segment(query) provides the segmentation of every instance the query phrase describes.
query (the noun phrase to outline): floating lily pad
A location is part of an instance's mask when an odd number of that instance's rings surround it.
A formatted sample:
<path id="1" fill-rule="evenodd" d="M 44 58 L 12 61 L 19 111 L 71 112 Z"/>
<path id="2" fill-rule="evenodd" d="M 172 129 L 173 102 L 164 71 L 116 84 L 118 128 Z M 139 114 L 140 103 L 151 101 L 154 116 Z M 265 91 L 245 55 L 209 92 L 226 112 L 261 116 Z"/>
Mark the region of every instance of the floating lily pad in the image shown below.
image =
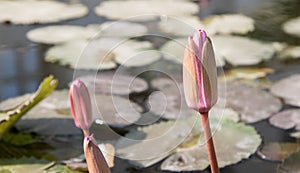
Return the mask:
<path id="1" fill-rule="evenodd" d="M 300 131 L 300 109 L 289 109 L 291 110 L 286 110 L 278 113 L 271 117 L 269 120 L 270 123 L 275 126 L 284 129 L 288 129 L 295 128 L 295 129 Z"/>
<path id="2" fill-rule="evenodd" d="M 274 73 L 274 70 L 269 68 L 234 68 L 234 69 L 227 71 L 225 75 L 227 77 L 224 77 L 228 80 L 245 79 L 252 80 L 265 77 L 269 74 Z"/>
<path id="3" fill-rule="evenodd" d="M 300 95 L 297 93 L 299 93 L 300 83 L 300 75 L 298 74 L 294 74 L 296 75 L 292 75 L 277 82 L 273 85 L 270 91 L 271 91 L 271 93 L 279 97 L 283 98 L 284 102 L 287 104 L 295 106 L 300 107 Z"/>
<path id="4" fill-rule="evenodd" d="M 126 99 L 122 97 L 116 96 L 107 95 L 99 94 L 95 94 L 97 95 L 92 95 L 92 102 L 94 105 L 94 115 L 97 120 L 97 124 L 107 124 L 116 127 L 121 128 L 135 123 L 141 116 L 142 109 L 140 106 L 133 102 L 129 100 L 129 98 Z"/>
<path id="5" fill-rule="evenodd" d="M 20 97 L 15 100 L 16 99 L 9 99 L 0 103 L 0 139 L 4 136 L 7 131 L 18 122 L 21 117 L 29 111 L 37 104 L 48 96 L 56 87 L 58 83 L 56 79 L 55 79 L 50 75 L 49 77 L 45 78 L 41 84 L 40 85 L 38 89 L 34 94 L 26 95 L 24 97 Z"/>
<path id="6" fill-rule="evenodd" d="M 217 15 L 209 17 L 205 22 L 206 26 L 206 28 L 209 34 L 246 34 L 254 30 L 254 21 L 252 18 L 239 14 L 227 14 L 223 15 Z"/>
<path id="7" fill-rule="evenodd" d="M 109 21 L 98 25 L 88 25 L 87 28 L 98 31 L 97 34 L 98 37 L 134 37 L 141 36 L 145 34 L 147 34 L 148 30 L 146 26 L 142 24 L 124 21 L 115 21 L 113 22 Z"/>
<path id="8" fill-rule="evenodd" d="M 88 12 L 88 8 L 81 4 L 77 3 L 71 4 L 67 4 L 62 2 L 54 1 L 42 0 L 44 1 L 36 0 L 18 0 L 12 1 L 8 0 L 0 1 L 0 22 L 10 22 L 16 24 L 25 24 L 46 23 L 50 23 L 57 22 L 65 20 L 79 18 L 85 16 Z"/>
<path id="9" fill-rule="evenodd" d="M 294 132 L 290 134 L 290 136 L 296 138 L 300 139 L 300 131 L 296 132 Z"/>
<path id="10" fill-rule="evenodd" d="M 192 35 L 196 30 L 200 28 L 203 29 L 205 28 L 201 21 L 200 22 L 200 18 L 195 16 L 182 16 L 175 18 L 169 17 L 161 18 L 161 20 L 159 23 L 159 29 L 165 33 L 177 36 L 187 36 L 185 37 Z"/>
<path id="11" fill-rule="evenodd" d="M 147 167 L 152 165 L 160 161 L 172 153 L 184 140 L 190 133 L 194 125 L 197 120 L 196 116 L 187 121 L 173 121 L 163 122 L 140 128 L 132 130 L 124 137 L 120 138 L 116 144 L 116 152 L 117 156 L 126 159 L 130 160 L 130 163 L 140 167 Z"/>
<path id="12" fill-rule="evenodd" d="M 121 39 L 113 38 L 100 38 L 102 39 L 94 40 L 88 42 L 85 40 L 79 40 L 70 42 L 60 45 L 55 46 L 51 48 L 47 51 L 45 60 L 49 62 L 57 62 L 62 65 L 68 65 L 72 68 L 81 69 L 98 69 L 102 70 L 107 69 L 112 69 L 116 67 L 116 62 L 117 62 L 125 66 L 139 66 L 146 65 L 152 63 L 160 58 L 159 52 L 153 50 L 152 43 L 145 41 L 139 41 L 129 40 L 125 41 Z"/>
<path id="13" fill-rule="evenodd" d="M 275 161 L 282 161 L 299 148 L 300 148 L 300 144 L 298 143 L 290 143 L 286 142 L 282 143 L 278 142 L 273 142 L 271 143 L 265 144 L 263 147 L 258 153 L 259 154 L 261 158 L 268 160 Z"/>
<path id="14" fill-rule="evenodd" d="M 276 113 L 281 109 L 282 105 L 279 99 L 267 92 L 249 85 L 244 84 L 237 82 L 227 82 L 227 106 L 240 113 L 241 120 L 247 123 L 253 123 L 267 118 Z"/>
<path id="15" fill-rule="evenodd" d="M 28 158 L 22 157 L 24 158 L 16 159 L 1 159 L 0 162 L 0 171 L 7 171 L 10 173 L 24 173 L 24 170 L 26 170 L 26 172 L 39 173 L 43 172 L 46 169 L 54 165 L 54 162 L 51 162 L 43 160 L 39 160 L 31 157 L 32 158 Z"/>
<path id="16" fill-rule="evenodd" d="M 86 39 L 91 38 L 97 33 L 97 29 L 87 29 L 86 27 L 73 25 L 56 25 L 54 26 L 50 26 L 34 29 L 28 32 L 27 34 L 27 38 L 32 41 L 35 42 L 47 44 L 58 44 L 70 41 L 81 39 Z"/>
<path id="17" fill-rule="evenodd" d="M 147 21 L 155 19 L 161 15 L 182 16 L 195 14 L 198 12 L 198 8 L 197 4 L 191 2 L 177 1 L 153 1 L 141 0 L 137 1 L 133 0 L 126 1 L 105 1 L 100 3 L 95 9 L 95 14 L 106 17 L 110 19 L 128 19 L 138 21 Z"/>
<path id="18" fill-rule="evenodd" d="M 299 165 L 300 159 L 300 148 L 299 150 L 292 154 L 284 160 L 282 164 L 278 166 L 277 173 L 300 173 L 300 163 Z"/>
<path id="19" fill-rule="evenodd" d="M 181 39 L 177 39 L 171 40 L 166 43 L 162 46 L 160 50 L 163 55 L 164 58 L 168 60 L 172 61 L 178 64 L 182 64 L 184 53 L 185 47 L 187 43 L 187 38 L 179 38 Z M 225 60 L 224 62 L 223 56 L 219 56 L 217 57 L 216 58 L 216 65 L 219 67 L 221 67 L 225 65 Z M 216 49 L 213 50 L 217 51 Z"/>
<path id="20" fill-rule="evenodd" d="M 261 142 L 261 138 L 256 131 L 252 126 L 248 126 L 242 123 L 236 123 L 228 119 L 224 119 L 219 122 L 211 119 L 212 128 L 216 128 L 216 131 L 213 135 L 214 142 L 219 165 L 220 168 L 233 164 L 237 163 L 244 159 L 246 159 L 252 154 L 256 151 Z M 205 143 L 204 138 L 200 137 L 200 141 L 197 145 L 187 148 L 178 148 L 174 154 L 169 157 L 161 164 L 161 170 L 178 172 L 185 171 L 197 171 L 205 169 L 209 164 L 206 146 L 203 144 Z M 201 130 L 201 137 L 203 135 L 202 128 Z"/>
<path id="21" fill-rule="evenodd" d="M 148 89 L 148 85 L 146 81 L 138 77 L 130 76 L 130 75 L 107 73 L 102 73 L 95 76 L 96 75 L 83 76 L 79 78 L 87 85 L 87 86 L 91 91 L 95 91 L 95 93 L 110 94 L 124 95 L 128 95 L 132 93 L 139 93 L 144 91 Z"/>
<path id="22" fill-rule="evenodd" d="M 284 23 L 282 27 L 283 29 L 286 33 L 300 37 L 300 15 L 299 17 L 291 19 Z"/>
<path id="23" fill-rule="evenodd" d="M 284 59 L 296 59 L 300 58 L 300 46 L 291 46 L 287 47 L 288 48 L 282 50 L 279 55 L 279 58 Z"/>
<path id="24" fill-rule="evenodd" d="M 264 61 L 267 60 L 271 59 L 276 52 L 277 50 L 273 44 L 269 43 L 265 43 L 260 41 L 238 36 L 214 36 L 210 39 L 212 39 L 216 57 L 218 59 L 224 59 L 234 66 L 245 65 L 243 66 L 250 65 L 254 65 Z"/>

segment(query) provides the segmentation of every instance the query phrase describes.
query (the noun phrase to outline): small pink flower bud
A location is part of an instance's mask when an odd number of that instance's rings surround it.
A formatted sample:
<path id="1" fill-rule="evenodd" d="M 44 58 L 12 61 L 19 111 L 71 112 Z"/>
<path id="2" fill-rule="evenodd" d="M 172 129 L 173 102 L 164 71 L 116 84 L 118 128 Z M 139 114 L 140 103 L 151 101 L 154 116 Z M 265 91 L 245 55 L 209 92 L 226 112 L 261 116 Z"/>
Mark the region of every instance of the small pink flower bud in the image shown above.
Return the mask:
<path id="1" fill-rule="evenodd" d="M 88 168 L 89 173 L 111 173 L 110 169 L 101 151 L 96 143 L 96 142 L 93 136 L 92 135 L 84 138 L 84 151 Z"/>
<path id="2" fill-rule="evenodd" d="M 205 30 L 198 30 L 193 36 L 189 37 L 188 43 L 185 50 L 183 62 L 183 82 L 185 98 L 188 106 L 193 109 L 200 112 L 208 112 L 217 101 L 218 96 L 217 85 L 217 70 L 215 61 L 214 52 L 210 38 L 206 34 Z"/>
<path id="3" fill-rule="evenodd" d="M 83 82 L 79 79 L 76 79 L 71 85 L 70 90 L 70 94 L 69 92 L 70 98 L 71 110 L 74 121 L 76 126 L 84 131 L 88 131 L 93 121 L 92 107 L 89 92 L 87 88 Z"/>

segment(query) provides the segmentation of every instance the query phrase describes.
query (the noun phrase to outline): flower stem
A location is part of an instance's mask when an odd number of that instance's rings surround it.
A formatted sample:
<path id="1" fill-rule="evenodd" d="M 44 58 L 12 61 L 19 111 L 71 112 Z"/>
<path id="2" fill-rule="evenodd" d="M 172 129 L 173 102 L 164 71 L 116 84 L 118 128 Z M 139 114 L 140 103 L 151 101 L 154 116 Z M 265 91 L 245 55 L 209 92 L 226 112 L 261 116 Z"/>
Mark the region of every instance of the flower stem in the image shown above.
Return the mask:
<path id="1" fill-rule="evenodd" d="M 219 171 L 217 159 L 215 152 L 213 141 L 213 139 L 211 133 L 210 125 L 208 116 L 208 112 L 201 113 L 200 111 L 200 114 L 202 119 L 202 123 L 204 130 L 204 134 L 207 142 L 206 143 L 208 151 L 209 159 L 210 163 L 211 173 L 219 173 Z"/>

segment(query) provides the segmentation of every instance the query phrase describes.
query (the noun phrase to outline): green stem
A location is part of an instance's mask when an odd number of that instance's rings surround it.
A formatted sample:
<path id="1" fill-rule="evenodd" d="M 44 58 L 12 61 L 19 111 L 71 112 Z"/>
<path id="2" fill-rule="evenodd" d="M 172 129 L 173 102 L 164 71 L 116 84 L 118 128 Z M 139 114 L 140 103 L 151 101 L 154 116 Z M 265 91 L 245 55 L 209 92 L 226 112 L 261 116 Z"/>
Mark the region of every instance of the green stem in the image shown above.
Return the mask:
<path id="1" fill-rule="evenodd" d="M 200 113 L 202 120 L 202 124 L 204 129 L 204 133 L 206 141 L 206 145 L 208 150 L 209 159 L 210 163 L 211 173 L 219 173 L 219 171 L 217 159 L 215 152 L 213 141 L 213 139 L 211 133 L 210 125 L 208 116 L 208 112 L 201 113 L 200 111 Z"/>

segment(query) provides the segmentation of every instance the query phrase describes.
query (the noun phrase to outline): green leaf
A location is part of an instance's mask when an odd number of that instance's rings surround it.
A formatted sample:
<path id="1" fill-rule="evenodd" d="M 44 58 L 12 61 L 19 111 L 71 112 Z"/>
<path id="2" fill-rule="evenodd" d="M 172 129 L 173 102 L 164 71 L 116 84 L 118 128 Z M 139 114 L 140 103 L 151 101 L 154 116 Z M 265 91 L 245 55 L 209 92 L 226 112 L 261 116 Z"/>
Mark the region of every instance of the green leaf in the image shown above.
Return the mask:
<path id="1" fill-rule="evenodd" d="M 0 116 L 0 139 L 2 139 L 6 132 L 25 114 L 38 103 L 49 95 L 56 87 L 58 83 L 56 79 L 55 80 L 51 74 L 49 77 L 45 78 L 41 84 L 40 85 L 37 91 L 26 100 L 25 100 L 20 104 L 14 107 L 7 110 L 2 110 Z"/>
<path id="2" fill-rule="evenodd" d="M 62 165 L 56 165 L 52 167 L 51 168 L 44 171 L 43 173 L 83 173 L 83 172 L 71 169 L 69 167 Z"/>
<path id="3" fill-rule="evenodd" d="M 278 166 L 278 168 L 277 173 L 300 173 L 300 149 L 298 150 L 294 153 L 292 154 L 284 160 L 282 164 Z"/>
<path id="4" fill-rule="evenodd" d="M 40 138 L 41 140 L 41 136 L 34 135 L 27 133 L 11 133 L 10 132 L 6 133 L 3 137 L 2 140 L 8 143 L 18 146 L 23 146 L 29 144 L 31 144 L 37 142 Z"/>
<path id="5" fill-rule="evenodd" d="M 45 160 L 39 160 L 35 158 L 31 157 L 29 158 L 23 157 L 19 159 L 14 158 L 12 159 L 4 159 L 0 160 L 0 172 L 3 173 L 9 172 L 16 173 L 24 173 L 24 171 L 25 170 L 26 170 L 25 172 L 36 173 L 42 173 L 43 171 L 44 170 L 48 168 L 54 164 L 54 162 L 50 162 Z"/>

